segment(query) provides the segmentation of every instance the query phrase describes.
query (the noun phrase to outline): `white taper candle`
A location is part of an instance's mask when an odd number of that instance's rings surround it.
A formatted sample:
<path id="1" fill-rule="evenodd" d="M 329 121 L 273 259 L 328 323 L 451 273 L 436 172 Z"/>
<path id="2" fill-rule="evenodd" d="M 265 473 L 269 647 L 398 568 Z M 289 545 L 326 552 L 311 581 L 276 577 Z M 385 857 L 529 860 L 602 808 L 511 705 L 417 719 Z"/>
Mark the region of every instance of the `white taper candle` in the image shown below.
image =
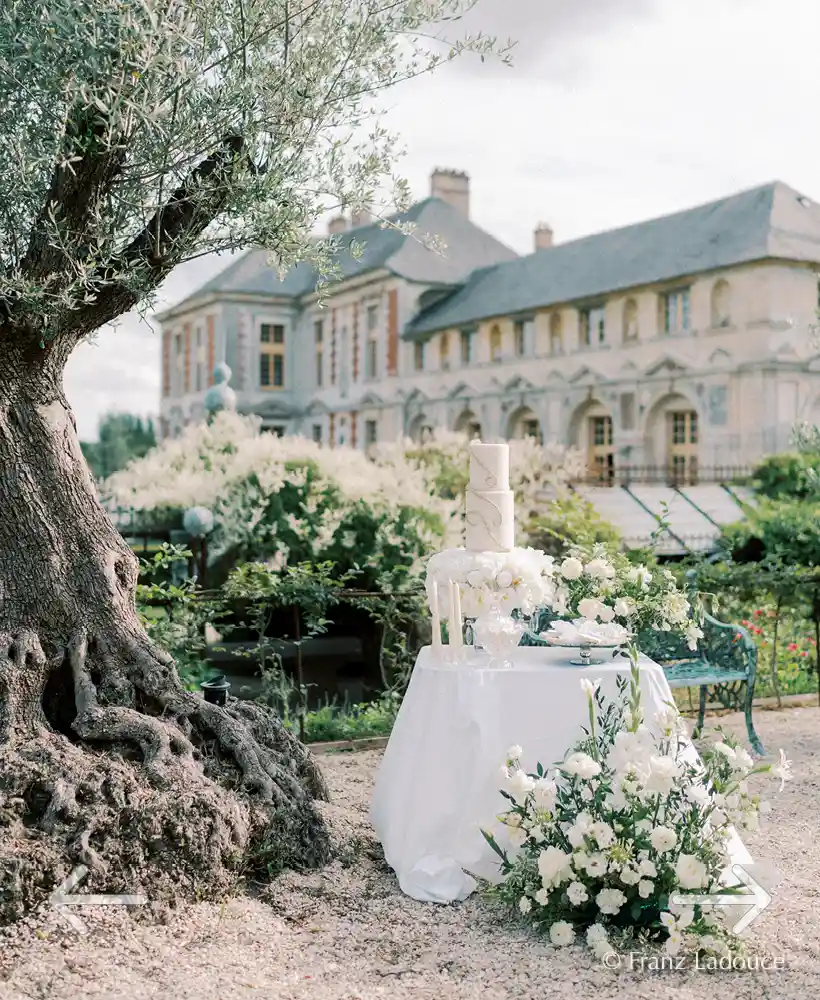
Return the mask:
<path id="1" fill-rule="evenodd" d="M 438 596 L 438 584 L 434 581 L 431 589 L 430 600 L 432 624 L 432 648 L 434 652 L 439 653 L 442 647 L 441 629 L 441 625 Z"/>
<path id="2" fill-rule="evenodd" d="M 459 648 L 463 646 L 463 624 L 461 610 L 461 606 L 460 589 L 458 583 L 452 582 L 453 589 L 454 613 L 455 618 L 453 627 L 456 640 L 454 644 Z"/>

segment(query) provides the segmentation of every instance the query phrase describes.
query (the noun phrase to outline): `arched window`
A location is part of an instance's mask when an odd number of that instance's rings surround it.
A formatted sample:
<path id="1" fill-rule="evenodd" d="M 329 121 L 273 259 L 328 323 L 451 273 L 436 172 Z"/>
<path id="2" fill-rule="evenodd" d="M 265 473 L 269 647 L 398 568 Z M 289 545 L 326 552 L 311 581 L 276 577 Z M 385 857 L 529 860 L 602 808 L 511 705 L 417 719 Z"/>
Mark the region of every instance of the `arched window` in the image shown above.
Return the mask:
<path id="1" fill-rule="evenodd" d="M 563 336 L 562 317 L 560 313 L 556 312 L 550 316 L 550 353 L 553 355 L 559 355 L 563 353 Z"/>
<path id="2" fill-rule="evenodd" d="M 625 343 L 637 341 L 638 337 L 638 307 L 635 299 L 629 297 L 624 304 L 623 311 L 623 319 L 622 338 Z"/>
<path id="3" fill-rule="evenodd" d="M 535 413 L 527 407 L 522 407 L 514 412 L 509 420 L 507 437 L 513 439 L 521 439 L 532 438 L 539 444 L 543 444 L 543 435 L 540 423 Z"/>
<path id="4" fill-rule="evenodd" d="M 731 290 L 728 282 L 721 278 L 713 285 L 711 296 L 711 326 L 715 328 L 726 327 L 731 324 Z"/>
<path id="5" fill-rule="evenodd" d="M 476 416 L 471 410 L 464 410 L 457 420 L 454 428 L 456 432 L 463 433 L 467 435 L 472 441 L 481 437 L 481 425 Z"/>
<path id="6" fill-rule="evenodd" d="M 501 361 L 502 353 L 502 336 L 500 327 L 497 324 L 492 326 L 490 333 L 490 361 Z"/>

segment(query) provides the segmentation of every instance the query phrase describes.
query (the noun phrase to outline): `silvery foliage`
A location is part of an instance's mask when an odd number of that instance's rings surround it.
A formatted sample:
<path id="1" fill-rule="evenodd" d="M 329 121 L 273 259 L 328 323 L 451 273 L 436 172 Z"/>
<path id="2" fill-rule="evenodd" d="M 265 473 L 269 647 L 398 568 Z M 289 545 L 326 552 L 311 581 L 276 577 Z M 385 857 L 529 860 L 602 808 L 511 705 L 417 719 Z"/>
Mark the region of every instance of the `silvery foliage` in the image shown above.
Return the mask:
<path id="1" fill-rule="evenodd" d="M 447 36 L 474 0 L 50 0 L 46 3 L 8 0 L 0 8 L 0 243 L 0 302 L 7 321 L 29 326 L 37 316 L 38 336 L 45 342 L 67 325 L 85 333 L 140 301 L 145 307 L 153 290 L 175 265 L 208 253 L 258 245 L 270 249 L 273 263 L 282 269 L 296 261 L 311 261 L 322 279 L 333 277 L 332 240 L 310 238 L 318 216 L 335 205 L 344 210 L 377 203 L 376 194 L 390 179 L 392 208 L 407 207 L 408 185 L 392 174 L 398 140 L 381 123 L 383 91 L 399 82 L 430 71 L 463 52 L 506 54 L 483 34 L 451 41 Z M 120 295 L 108 294 L 115 282 Z"/>

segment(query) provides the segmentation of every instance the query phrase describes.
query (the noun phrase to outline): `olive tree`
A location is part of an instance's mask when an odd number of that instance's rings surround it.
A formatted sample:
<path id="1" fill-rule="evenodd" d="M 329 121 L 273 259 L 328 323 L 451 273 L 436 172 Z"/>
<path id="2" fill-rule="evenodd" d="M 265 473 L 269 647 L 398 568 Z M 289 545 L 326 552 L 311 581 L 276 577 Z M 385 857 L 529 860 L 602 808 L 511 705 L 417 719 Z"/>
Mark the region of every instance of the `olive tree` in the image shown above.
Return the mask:
<path id="1" fill-rule="evenodd" d="M 364 206 L 391 175 L 396 139 L 381 125 L 380 93 L 464 51 L 491 52 L 495 42 L 480 35 L 443 44 L 444 21 L 458 21 L 466 0 L 9 0 L 0 9 L 0 671 L 0 915 L 12 915 L 80 861 L 89 866 L 98 887 L 163 880 L 200 892 L 224 886 L 237 864 L 321 863 L 329 854 L 329 835 L 314 800 L 326 796 L 323 781 L 308 752 L 266 711 L 251 703 L 210 704 L 182 688 L 171 657 L 150 643 L 134 607 L 137 561 L 104 512 L 81 452 L 62 381 L 66 361 L 81 341 L 128 310 L 150 304 L 152 294 L 176 265 L 204 254 L 265 246 L 277 267 L 308 259 L 322 276 L 334 275 L 334 244 L 311 238 L 314 223 L 329 206 Z M 400 201 L 407 189 L 394 181 Z"/>

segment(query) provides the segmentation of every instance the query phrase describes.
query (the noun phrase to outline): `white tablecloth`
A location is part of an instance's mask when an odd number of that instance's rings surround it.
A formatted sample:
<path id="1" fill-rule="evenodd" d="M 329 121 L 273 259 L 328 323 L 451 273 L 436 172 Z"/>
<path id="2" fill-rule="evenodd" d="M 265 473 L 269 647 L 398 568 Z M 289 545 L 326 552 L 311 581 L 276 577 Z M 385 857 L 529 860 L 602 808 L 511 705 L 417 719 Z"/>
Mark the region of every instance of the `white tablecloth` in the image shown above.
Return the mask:
<path id="1" fill-rule="evenodd" d="M 600 679 L 603 694 L 616 697 L 616 677 L 630 672 L 627 659 L 612 660 L 609 650 L 599 654 L 604 663 L 584 669 L 567 665 L 577 650 L 536 647 L 517 648 L 511 668 L 494 669 L 437 662 L 427 646 L 420 653 L 378 775 L 371 808 L 372 824 L 403 892 L 418 900 L 443 903 L 466 898 L 476 886 L 464 869 L 491 880 L 498 876 L 498 859 L 479 832 L 494 825 L 494 817 L 504 809 L 499 771 L 509 746 L 520 743 L 524 750 L 521 766 L 532 772 L 539 761 L 545 768 L 563 760 L 566 751 L 577 741 L 588 718 L 588 704 L 579 684 L 581 678 Z M 661 666 L 643 657 L 640 665 L 644 714 L 647 720 L 673 698 Z M 739 863 L 751 861 L 739 841 L 732 853 Z"/>

